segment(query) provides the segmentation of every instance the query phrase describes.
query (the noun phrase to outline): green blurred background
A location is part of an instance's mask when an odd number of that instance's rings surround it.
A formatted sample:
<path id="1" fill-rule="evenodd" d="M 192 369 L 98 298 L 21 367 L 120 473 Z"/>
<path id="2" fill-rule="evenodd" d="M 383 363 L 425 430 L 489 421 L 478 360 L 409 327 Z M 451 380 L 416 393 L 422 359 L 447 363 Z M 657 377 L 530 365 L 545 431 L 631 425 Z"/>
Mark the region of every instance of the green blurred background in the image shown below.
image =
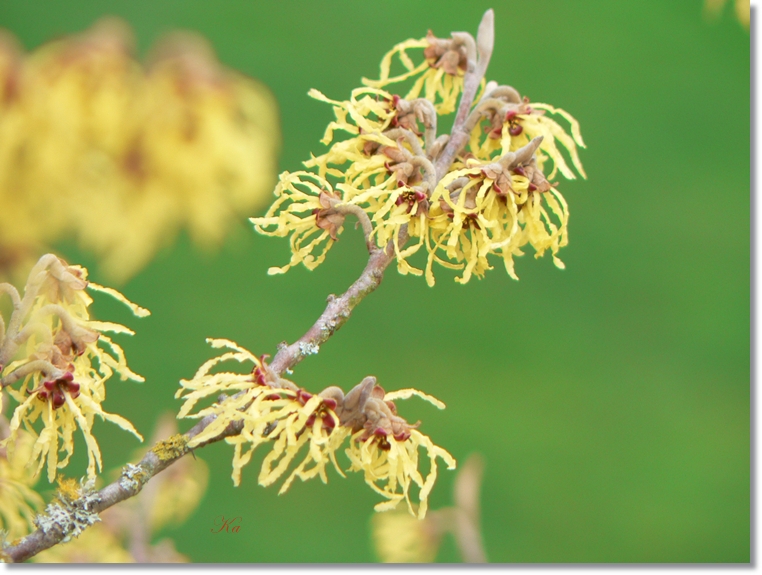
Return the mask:
<path id="1" fill-rule="evenodd" d="M 484 9 L 495 8 L 496 43 L 488 78 L 513 85 L 530 98 L 564 108 L 579 120 L 588 149 L 581 154 L 589 179 L 560 185 L 570 205 L 570 245 L 560 253 L 568 269 L 557 271 L 549 259 L 519 258 L 516 283 L 499 266 L 484 279 L 460 286 L 442 269 L 435 288 L 390 270 L 380 290 L 362 303 L 349 323 L 293 376 L 311 391 L 336 383 L 346 389 L 373 373 L 387 389 L 417 386 L 448 403 L 445 413 L 412 398 L 401 411 L 459 460 L 477 451 L 486 457 L 482 522 L 487 555 L 492 562 L 748 562 L 750 558 L 750 290 L 749 37 L 728 6 L 720 20 L 706 21 L 700 0 L 627 2 L 542 0 L 339 3 L 174 0 L 109 2 L 4 0 L 0 5 L 0 26 L 11 30 L 29 50 L 56 36 L 84 30 L 102 15 L 120 15 L 134 27 L 141 54 L 164 32 L 178 28 L 198 31 L 211 41 L 222 62 L 267 83 L 280 103 L 284 140 L 280 169 L 297 170 L 301 161 L 324 149 L 318 141 L 332 115 L 329 107 L 306 97 L 311 86 L 334 98 L 345 98 L 362 76 L 376 77 L 381 56 L 399 41 L 433 31 L 441 37 L 454 30 L 475 31 Z M 132 368 L 147 377 L 147 384 L 112 384 L 105 407 L 128 417 L 147 436 L 160 411 L 179 408 L 173 397 L 179 378 L 189 377 L 212 352 L 203 341 L 208 336 L 232 338 L 257 353 L 274 353 L 276 342 L 298 338 L 323 310 L 327 293 L 341 293 L 359 273 L 366 256 L 359 233 L 347 229 L 323 266 L 311 273 L 300 267 L 283 276 L 267 277 L 266 268 L 288 261 L 287 241 L 256 236 L 243 219 L 218 253 L 199 253 L 184 237 L 121 289 L 127 296 L 154 311 L 151 318 L 137 321 L 118 305 L 98 300 L 95 313 L 136 327 L 139 335 L 124 343 Z M 358 476 L 295 484 L 285 496 L 256 485 L 256 462 L 247 468 L 240 488 L 230 482 L 231 447 L 219 443 L 198 453 L 213 469 L 209 489 L 199 508 L 183 526 L 165 532 L 195 562 L 364 562 L 375 561 L 368 520 L 378 499 Z M 110 425 L 98 424 L 107 467 L 120 466 L 136 448 L 135 439 Z M 430 501 L 433 508 L 451 504 L 452 472 L 442 472 Z M 215 516 L 243 516 L 240 533 L 211 534 Z M 93 280 L 102 282 L 93 258 L 61 244 L 64 257 L 91 267 Z M 445 540 L 438 561 L 460 560 L 452 539 Z M 85 473 L 81 453 L 72 472 Z"/>

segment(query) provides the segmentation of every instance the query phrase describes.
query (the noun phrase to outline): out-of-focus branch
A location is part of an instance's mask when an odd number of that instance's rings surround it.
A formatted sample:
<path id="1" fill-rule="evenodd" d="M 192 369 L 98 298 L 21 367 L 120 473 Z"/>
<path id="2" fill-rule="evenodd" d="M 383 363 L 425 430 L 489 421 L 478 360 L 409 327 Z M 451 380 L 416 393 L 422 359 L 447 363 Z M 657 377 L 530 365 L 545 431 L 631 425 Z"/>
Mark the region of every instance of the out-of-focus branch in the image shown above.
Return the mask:
<path id="1" fill-rule="evenodd" d="M 454 491 L 454 523 L 453 527 L 456 541 L 464 561 L 468 563 L 486 563 L 487 559 L 482 539 L 480 525 L 480 513 L 479 496 L 484 467 L 483 458 L 478 454 L 472 454 L 466 461 L 455 480 Z"/>

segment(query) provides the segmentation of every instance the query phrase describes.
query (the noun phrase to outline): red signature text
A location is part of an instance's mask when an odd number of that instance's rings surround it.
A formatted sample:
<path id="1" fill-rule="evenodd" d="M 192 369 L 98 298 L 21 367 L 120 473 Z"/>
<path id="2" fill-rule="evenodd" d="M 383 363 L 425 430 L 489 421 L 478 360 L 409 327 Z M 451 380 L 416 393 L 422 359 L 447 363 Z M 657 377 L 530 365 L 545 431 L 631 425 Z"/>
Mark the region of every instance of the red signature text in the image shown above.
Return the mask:
<path id="1" fill-rule="evenodd" d="M 240 530 L 242 518 L 240 516 L 227 519 L 223 514 L 215 518 L 214 522 L 215 528 L 210 529 L 212 533 L 216 533 L 227 532 L 238 533 Z"/>

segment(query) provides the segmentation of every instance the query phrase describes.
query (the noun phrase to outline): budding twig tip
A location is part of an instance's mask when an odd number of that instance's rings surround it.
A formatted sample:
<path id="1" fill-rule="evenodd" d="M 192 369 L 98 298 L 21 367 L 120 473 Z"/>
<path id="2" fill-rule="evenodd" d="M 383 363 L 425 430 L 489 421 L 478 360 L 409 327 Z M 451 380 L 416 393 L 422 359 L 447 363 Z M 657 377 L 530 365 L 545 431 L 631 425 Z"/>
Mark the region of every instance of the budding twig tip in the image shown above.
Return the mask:
<path id="1" fill-rule="evenodd" d="M 494 42 L 494 13 L 493 9 L 489 9 L 484 13 L 478 29 L 477 38 L 477 45 L 479 52 L 480 59 L 484 59 L 489 60 L 493 50 Z"/>

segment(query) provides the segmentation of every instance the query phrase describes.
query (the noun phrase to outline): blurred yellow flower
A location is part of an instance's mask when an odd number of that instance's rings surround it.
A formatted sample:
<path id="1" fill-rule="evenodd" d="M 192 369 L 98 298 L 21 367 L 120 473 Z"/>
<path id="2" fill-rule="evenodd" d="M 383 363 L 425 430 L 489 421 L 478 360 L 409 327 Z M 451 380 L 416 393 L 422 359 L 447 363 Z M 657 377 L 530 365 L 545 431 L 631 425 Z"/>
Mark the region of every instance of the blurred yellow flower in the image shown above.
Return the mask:
<path id="1" fill-rule="evenodd" d="M 477 454 L 471 454 L 461 467 L 455 477 L 453 488 L 453 505 L 430 511 L 424 520 L 418 520 L 402 510 L 373 515 L 371 519 L 372 537 L 376 553 L 381 561 L 388 563 L 410 563 L 431 562 L 435 559 L 444 535 L 451 533 L 457 545 L 463 561 L 469 563 L 486 563 L 487 559 L 481 534 L 479 493 L 483 470 L 483 459 Z"/>
<path id="2" fill-rule="evenodd" d="M 123 325 L 92 320 L 88 309 L 92 302 L 85 289 L 104 292 L 127 304 L 137 316 L 147 316 L 149 312 L 125 299 L 119 292 L 87 281 L 87 270 L 78 266 L 69 266 L 54 255 L 43 256 L 31 271 L 22 300 L 8 284 L 0 284 L 0 294 L 4 291 L 17 299 L 15 309 L 0 344 L 0 384 L 18 404 L 11 419 L 9 436 L 0 445 L 6 447 L 10 461 L 22 456 L 16 452 L 17 437 L 22 428 L 32 432 L 35 438 L 32 453 L 23 459 L 27 466 L 37 462 L 36 475 L 47 462 L 48 481 L 54 481 L 58 470 L 66 467 L 74 450 L 74 431 L 79 427 L 84 437 L 88 455 L 88 476 L 92 478 L 102 466 L 100 450 L 92 431 L 95 416 L 114 423 L 143 440 L 130 422 L 118 415 L 105 412 L 101 405 L 105 398 L 105 382 L 116 374 L 123 380 L 143 381 L 142 377 L 129 370 L 122 348 L 109 338 L 106 333 L 134 334 Z M 35 429 L 37 421 L 42 421 L 42 428 L 38 433 Z M 22 382 L 19 388 L 11 387 L 18 381 Z M 59 460 L 59 451 L 66 455 Z"/>
<path id="3" fill-rule="evenodd" d="M 11 540 L 26 535 L 35 529 L 33 521 L 36 515 L 45 506 L 42 497 L 33 489 L 37 479 L 26 465 L 31 455 L 34 442 L 34 437 L 28 432 L 21 430 L 17 435 L 15 448 L 18 456 L 11 461 L 8 460 L 4 449 L 0 449 L 0 530 L 7 533 L 6 537 Z"/>
<path id="4" fill-rule="evenodd" d="M 67 543 L 56 545 L 34 556 L 31 560 L 36 563 L 78 564 L 95 563 L 135 563 L 135 559 L 124 547 L 120 539 L 104 521 L 93 525 L 89 527 L 75 539 Z"/>
<path id="5" fill-rule="evenodd" d="M 741 24 L 748 30 L 750 25 L 750 0 L 735 0 L 734 5 L 734 9 L 736 17 Z M 705 0 L 704 5 L 705 14 L 716 19 L 721 13 L 728 0 Z"/>
<path id="6" fill-rule="evenodd" d="M 273 97 L 262 84 L 222 66 L 205 40 L 193 34 L 172 34 L 158 43 L 146 69 L 132 56 L 132 35 L 126 24 L 105 18 L 85 33 L 49 43 L 25 57 L 8 36 L 0 37 L 0 85 L 8 86 L 0 107 L 0 201 L 5 208 L 0 215 L 0 248 L 8 262 L 0 262 L 1 267 L 17 266 L 44 246 L 65 237 L 76 237 L 81 246 L 98 255 L 108 276 L 122 282 L 141 268 L 185 226 L 199 245 L 219 244 L 237 215 L 263 205 L 274 179 L 279 143 L 277 111 Z"/>
<path id="7" fill-rule="evenodd" d="M 371 519 L 371 531 L 375 550 L 380 560 L 385 563 L 432 563 L 436 557 L 441 537 L 437 524 L 430 513 L 423 521 L 403 510 L 394 510 L 388 512 L 374 514 Z"/>

